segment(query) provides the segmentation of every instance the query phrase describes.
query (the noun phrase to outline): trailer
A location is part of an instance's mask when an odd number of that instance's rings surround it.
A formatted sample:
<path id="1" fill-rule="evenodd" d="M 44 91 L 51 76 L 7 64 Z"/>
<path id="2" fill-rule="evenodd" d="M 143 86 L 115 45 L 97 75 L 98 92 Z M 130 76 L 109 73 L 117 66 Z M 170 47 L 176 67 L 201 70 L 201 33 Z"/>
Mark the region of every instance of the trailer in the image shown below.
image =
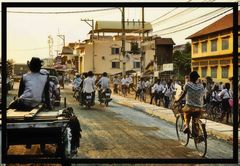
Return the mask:
<path id="1" fill-rule="evenodd" d="M 9 146 L 16 145 L 26 145 L 26 147 L 36 144 L 40 145 L 41 149 L 41 154 L 33 156 L 32 155 L 29 157 L 45 157 L 49 158 L 53 157 L 54 158 L 58 157 L 62 159 L 66 159 L 70 158 L 73 154 L 73 148 L 76 147 L 71 139 L 75 136 L 72 135 L 71 120 L 73 114 L 69 114 L 69 110 L 68 108 L 56 111 L 47 111 L 41 106 L 40 106 L 30 111 L 20 111 L 15 109 L 11 109 L 7 110 L 7 134 L 6 132 L 7 138 L 7 151 L 9 148 Z M 45 144 L 55 144 L 57 148 L 54 154 L 46 156 L 45 151 Z M 19 157 L 19 155 L 8 155 L 8 157 Z M 80 123 L 79 122 L 80 131 L 81 131 Z M 81 138 L 81 134 L 79 133 L 80 136 L 79 139 Z"/>

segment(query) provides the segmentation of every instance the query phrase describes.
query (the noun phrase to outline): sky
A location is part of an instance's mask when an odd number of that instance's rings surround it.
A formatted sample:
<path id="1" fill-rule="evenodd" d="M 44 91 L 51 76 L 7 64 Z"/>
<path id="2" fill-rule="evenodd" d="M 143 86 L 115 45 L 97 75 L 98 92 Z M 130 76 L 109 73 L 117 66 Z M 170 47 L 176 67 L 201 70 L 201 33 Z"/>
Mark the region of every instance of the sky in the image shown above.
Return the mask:
<path id="1" fill-rule="evenodd" d="M 53 39 L 53 47 L 55 57 L 57 55 L 55 50 L 61 50 L 63 42 L 57 35 L 60 34 L 65 36 L 66 44 L 85 40 L 89 38 L 88 32 L 91 30 L 91 27 L 80 19 L 93 19 L 94 22 L 103 20 L 108 21 L 121 21 L 121 13 L 119 9 L 113 9 L 104 11 L 92 12 L 86 12 L 86 11 L 100 9 L 110 9 L 108 8 L 7 8 L 7 59 L 13 59 L 17 63 L 25 63 L 34 56 L 42 58 L 49 58 L 48 40 L 48 36 L 51 35 Z M 195 8 L 144 8 L 145 15 L 144 18 L 146 22 L 151 22 L 153 27 L 153 33 L 150 35 L 155 35 L 166 38 L 172 38 L 176 45 L 187 43 L 186 37 L 187 37 L 212 23 L 232 11 L 222 14 L 221 13 L 226 12 L 230 8 Z M 133 20 L 141 20 L 141 8 L 125 8 L 125 19 Z M 10 13 L 10 11 L 21 12 L 42 12 L 85 11 L 82 13 L 58 14 L 42 14 Z M 219 2 L 221 1 L 213 0 L 203 0 L 196 1 L 192 0 L 191 2 L 212 2 L 214 7 L 214 2 Z M 196 26 L 194 25 L 214 17 L 217 17 Z M 178 1 L 170 0 L 167 2 L 185 2 L 188 0 L 180 0 Z M 143 1 L 126 1 L 120 1 L 123 2 L 145 2 Z M 93 1 L 89 0 L 88 2 L 105 2 L 103 1 Z M 2 2 L 12 2 L 14 1 L 6 0 Z M 49 1 L 40 1 L 44 3 Z M 221 2 L 229 2 L 231 1 L 222 1 Z M 74 3 L 78 1 L 70 1 Z M 187 28 L 190 26 L 194 26 L 191 28 Z M 26 2 L 33 2 L 31 1 L 23 1 Z M 180 27 L 179 24 L 183 24 Z"/>

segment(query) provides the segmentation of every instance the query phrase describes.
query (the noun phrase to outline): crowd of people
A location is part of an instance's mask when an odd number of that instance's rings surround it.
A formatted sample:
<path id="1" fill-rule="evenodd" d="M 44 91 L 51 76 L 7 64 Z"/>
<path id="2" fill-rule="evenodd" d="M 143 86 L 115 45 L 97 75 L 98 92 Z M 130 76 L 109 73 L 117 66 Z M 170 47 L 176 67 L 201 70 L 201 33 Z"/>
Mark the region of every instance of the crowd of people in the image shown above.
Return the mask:
<path id="1" fill-rule="evenodd" d="M 145 96 L 148 95 L 150 96 L 150 104 L 154 103 L 159 106 L 163 106 L 166 108 L 170 108 L 174 102 L 176 97 L 176 85 L 181 86 L 182 91 L 184 91 L 188 82 L 190 82 L 190 75 L 185 76 L 185 83 L 181 83 L 180 81 L 175 81 L 171 79 L 167 80 L 164 80 L 158 77 L 155 82 L 154 82 L 152 77 L 148 78 L 144 77 L 140 78 L 134 86 L 133 84 L 133 80 L 130 74 L 129 76 L 114 76 L 112 83 L 113 83 L 113 89 L 114 93 L 123 94 L 126 90 L 129 94 L 131 89 L 135 94 L 135 100 L 139 96 L 140 92 L 143 92 Z M 201 80 L 197 78 L 196 82 L 199 86 L 200 84 L 203 88 L 203 95 L 201 99 L 203 102 L 203 106 L 205 109 L 210 105 L 219 105 L 220 102 L 222 107 L 221 110 L 222 112 L 220 120 L 221 122 L 226 116 L 226 123 L 229 123 L 230 118 L 232 111 L 233 103 L 232 105 L 233 92 L 230 83 L 214 82 L 211 77 L 207 77 Z M 186 100 L 186 97 L 181 100 Z"/>

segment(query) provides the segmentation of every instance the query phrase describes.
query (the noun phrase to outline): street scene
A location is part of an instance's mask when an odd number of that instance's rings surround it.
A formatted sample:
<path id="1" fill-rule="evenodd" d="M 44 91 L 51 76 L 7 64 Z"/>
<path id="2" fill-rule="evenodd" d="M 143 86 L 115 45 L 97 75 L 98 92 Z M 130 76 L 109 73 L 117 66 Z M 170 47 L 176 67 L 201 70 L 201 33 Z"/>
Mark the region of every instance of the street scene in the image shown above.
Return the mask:
<path id="1" fill-rule="evenodd" d="M 69 159 L 201 159 L 233 159 L 233 129 L 234 121 L 233 113 L 240 110 L 233 110 L 233 60 L 233 25 L 233 8 L 222 7 L 202 8 L 169 8 L 125 7 L 97 8 L 11 8 L 7 13 L 8 17 L 7 22 L 8 29 L 7 36 L 7 113 L 6 154 L 10 165 L 19 165 L 11 160 L 26 157 L 34 159 L 62 159 L 62 165 L 79 165 L 68 162 Z M 218 1 L 208 0 L 213 4 Z M 239 114 L 238 127 L 240 118 Z"/>

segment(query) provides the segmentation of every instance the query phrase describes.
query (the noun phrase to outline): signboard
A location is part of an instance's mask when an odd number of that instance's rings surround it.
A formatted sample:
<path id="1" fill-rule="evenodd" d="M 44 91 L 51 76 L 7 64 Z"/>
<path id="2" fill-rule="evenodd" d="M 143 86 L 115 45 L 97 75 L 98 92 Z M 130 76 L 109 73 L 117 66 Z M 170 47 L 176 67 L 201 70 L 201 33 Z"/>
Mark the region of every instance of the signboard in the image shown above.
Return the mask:
<path id="1" fill-rule="evenodd" d="M 163 71 L 173 71 L 173 63 L 168 63 L 170 64 L 163 64 Z"/>
<path id="2" fill-rule="evenodd" d="M 159 71 L 154 71 L 154 77 L 158 77 L 159 75 Z"/>

